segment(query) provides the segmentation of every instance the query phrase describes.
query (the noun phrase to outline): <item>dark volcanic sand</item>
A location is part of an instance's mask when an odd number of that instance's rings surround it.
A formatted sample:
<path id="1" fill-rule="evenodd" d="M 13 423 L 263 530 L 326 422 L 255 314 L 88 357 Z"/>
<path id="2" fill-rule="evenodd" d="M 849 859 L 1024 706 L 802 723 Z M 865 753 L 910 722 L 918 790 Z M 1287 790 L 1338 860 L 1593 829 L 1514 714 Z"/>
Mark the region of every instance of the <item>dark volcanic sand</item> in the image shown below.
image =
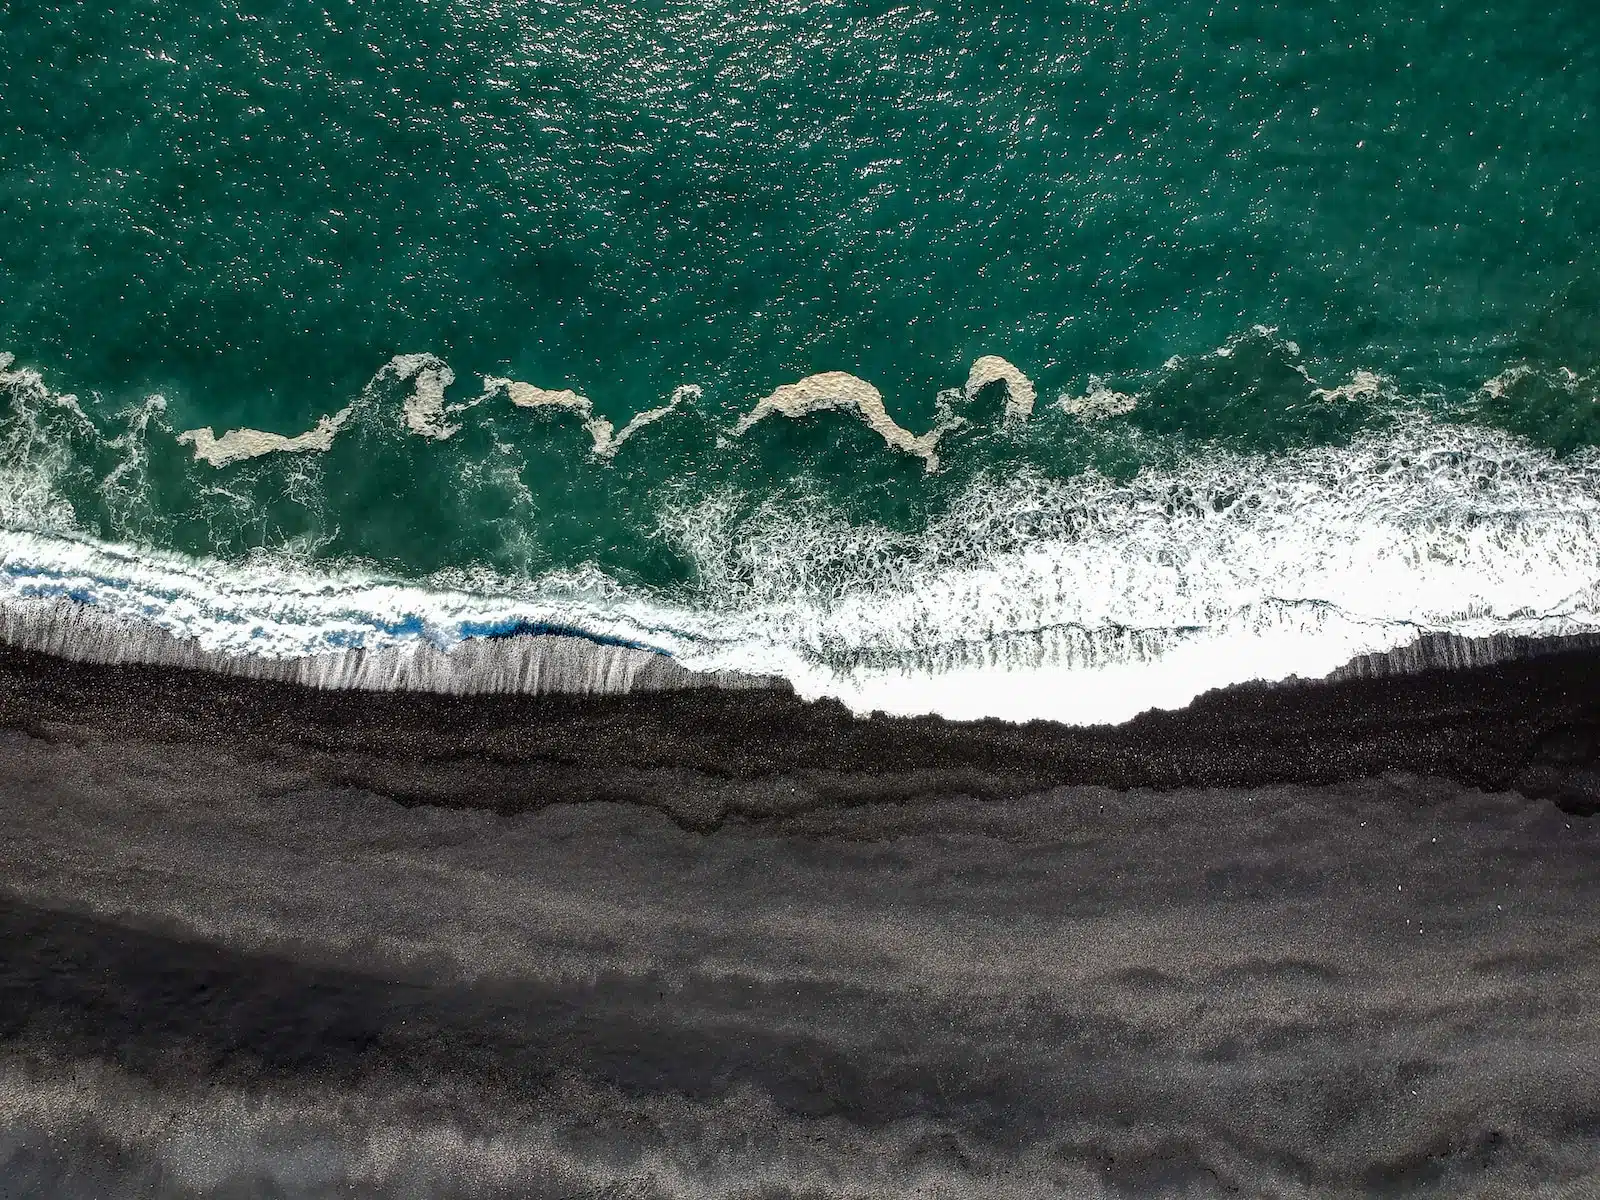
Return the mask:
<path id="1" fill-rule="evenodd" d="M 775 691 L 567 701 L 332 694 L 149 669 L 87 667 L 0 652 L 0 1195 L 1015 1196 L 1600 1196 L 1600 820 L 1596 820 L 1600 656 L 1590 650 L 1473 671 L 1224 693 L 1111 730 L 851 718 Z"/>

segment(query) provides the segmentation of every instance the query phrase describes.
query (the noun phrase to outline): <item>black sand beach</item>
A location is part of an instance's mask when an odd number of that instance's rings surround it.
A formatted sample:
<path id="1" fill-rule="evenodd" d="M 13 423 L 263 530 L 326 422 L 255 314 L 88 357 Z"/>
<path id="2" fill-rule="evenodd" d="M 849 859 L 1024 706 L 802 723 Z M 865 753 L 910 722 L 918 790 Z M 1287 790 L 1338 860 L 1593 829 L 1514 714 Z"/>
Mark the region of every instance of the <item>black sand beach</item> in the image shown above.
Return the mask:
<path id="1" fill-rule="evenodd" d="M 0 1196 L 29 1196 L 1594 1196 L 1600 1183 L 1600 651 L 1578 649 L 1500 665 L 1212 693 L 1185 710 L 1100 729 L 853 717 L 777 690 L 527 699 L 328 692 L 156 668 L 89 666 L 8 650 L 0 664 Z"/>

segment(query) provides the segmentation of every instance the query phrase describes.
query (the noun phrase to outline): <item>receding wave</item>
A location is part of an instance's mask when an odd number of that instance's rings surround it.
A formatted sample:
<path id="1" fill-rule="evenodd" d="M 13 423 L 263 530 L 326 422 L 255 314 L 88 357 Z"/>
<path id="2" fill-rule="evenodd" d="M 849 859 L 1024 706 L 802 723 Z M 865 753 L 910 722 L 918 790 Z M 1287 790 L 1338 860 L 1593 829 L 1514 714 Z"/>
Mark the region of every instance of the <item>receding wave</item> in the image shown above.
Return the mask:
<path id="1" fill-rule="evenodd" d="M 516 624 L 499 633 L 477 635 L 447 649 L 424 639 L 402 640 L 374 649 L 327 650 L 297 657 L 210 649 L 198 638 L 177 635 L 150 621 L 109 615 L 97 605 L 67 599 L 15 601 L 0 605 L 0 643 L 75 661 L 113 665 L 133 663 L 174 667 L 330 689 L 433 692 L 450 694 L 607 695 L 707 687 L 734 689 L 770 686 L 777 681 L 725 671 L 691 671 L 660 650 L 587 635 L 580 630 Z"/>

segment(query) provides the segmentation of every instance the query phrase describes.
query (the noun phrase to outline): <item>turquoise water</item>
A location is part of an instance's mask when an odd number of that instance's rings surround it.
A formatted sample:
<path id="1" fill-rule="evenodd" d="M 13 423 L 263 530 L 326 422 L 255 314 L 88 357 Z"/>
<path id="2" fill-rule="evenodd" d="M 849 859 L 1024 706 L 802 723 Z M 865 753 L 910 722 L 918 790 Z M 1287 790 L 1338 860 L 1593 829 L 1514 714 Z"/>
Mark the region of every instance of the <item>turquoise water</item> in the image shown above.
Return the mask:
<path id="1" fill-rule="evenodd" d="M 827 596 L 869 589 L 916 545 L 955 545 L 955 526 L 1004 494 L 1011 549 L 1024 551 L 1039 516 L 1050 487 L 1105 487 L 1227 468 L 1234 480 L 1204 503 L 1225 509 L 1257 479 L 1289 480 L 1315 453 L 1420 437 L 1417 427 L 1509 433 L 1488 458 L 1527 455 L 1570 481 L 1560 505 L 1588 510 L 1587 448 L 1600 438 L 1600 12 L 1587 0 L 1496 6 L 1417 0 L 1356 5 L 1156 2 L 871 6 L 859 3 L 230 3 L 197 7 L 148 0 L 130 5 L 17 4 L 0 13 L 0 351 L 16 356 L 6 385 L 4 525 L 233 563 L 271 552 L 311 572 L 370 572 L 410 581 L 487 577 L 500 589 L 585 572 L 629 592 L 702 608 L 773 566 L 776 511 L 810 513 L 783 536 Z M 874 384 L 894 421 L 919 434 L 951 411 L 965 420 L 939 442 L 939 470 L 890 446 L 849 411 L 766 419 L 737 437 L 734 423 L 777 387 L 833 370 Z M 519 408 L 482 386 L 484 375 L 577 392 L 618 426 L 690 383 L 702 390 L 603 458 L 575 415 Z M 197 428 L 301 434 L 354 403 L 330 445 L 211 466 L 176 435 Z M 447 438 L 417 436 L 402 420 L 412 381 L 378 377 L 394 356 L 424 354 L 449 365 Z M 998 389 L 941 401 L 982 355 L 1002 355 L 1038 387 L 1027 423 L 1003 421 Z M 1074 400 L 1112 392 L 1132 401 L 1099 413 Z"/>

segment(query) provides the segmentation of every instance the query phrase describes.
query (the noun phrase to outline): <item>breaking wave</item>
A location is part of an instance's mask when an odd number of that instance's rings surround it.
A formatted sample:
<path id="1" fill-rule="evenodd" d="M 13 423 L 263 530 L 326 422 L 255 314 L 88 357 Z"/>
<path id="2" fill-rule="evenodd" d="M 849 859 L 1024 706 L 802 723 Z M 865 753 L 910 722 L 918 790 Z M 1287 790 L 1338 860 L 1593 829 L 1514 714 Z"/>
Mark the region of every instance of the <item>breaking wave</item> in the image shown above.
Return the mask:
<path id="1" fill-rule="evenodd" d="M 781 670 L 807 690 L 837 695 L 858 709 L 1088 721 L 1124 719 L 1150 707 L 1175 707 L 1211 688 L 1256 679 L 1325 676 L 1357 656 L 1387 652 L 1433 632 L 1469 637 L 1567 635 L 1600 627 L 1600 455 L 1590 452 L 1561 460 L 1508 434 L 1414 418 L 1395 428 L 1363 435 L 1352 444 L 1265 457 L 1213 452 L 1121 482 L 1092 472 L 1063 481 L 1031 473 L 975 480 L 936 522 L 912 535 L 850 521 L 817 496 L 773 496 L 742 520 L 730 504 L 705 503 L 676 515 L 675 535 L 694 557 L 711 608 L 734 614 L 764 645 L 790 647 L 805 666 Z"/>
<path id="2" fill-rule="evenodd" d="M 976 475 L 935 518 L 911 531 L 852 516 L 816 485 L 797 482 L 756 495 L 727 490 L 665 504 L 654 535 L 692 566 L 688 582 L 665 587 L 626 582 L 596 567 L 516 578 L 459 569 L 406 580 L 363 566 L 264 552 L 241 561 L 181 555 L 41 528 L 0 532 L 0 633 L 11 642 L 104 661 L 141 657 L 332 686 L 417 687 L 443 691 L 614 690 L 779 677 L 806 697 L 835 696 L 855 710 L 1087 722 L 1121 721 L 1151 707 L 1178 707 L 1205 690 L 1247 680 L 1326 676 L 1364 655 L 1380 655 L 1428 637 L 1539 638 L 1600 631 L 1600 454 L 1558 457 L 1511 434 L 1416 417 L 1337 446 L 1272 455 L 1211 451 L 1119 480 L 1091 470 L 1063 480 L 1031 470 Z"/>

